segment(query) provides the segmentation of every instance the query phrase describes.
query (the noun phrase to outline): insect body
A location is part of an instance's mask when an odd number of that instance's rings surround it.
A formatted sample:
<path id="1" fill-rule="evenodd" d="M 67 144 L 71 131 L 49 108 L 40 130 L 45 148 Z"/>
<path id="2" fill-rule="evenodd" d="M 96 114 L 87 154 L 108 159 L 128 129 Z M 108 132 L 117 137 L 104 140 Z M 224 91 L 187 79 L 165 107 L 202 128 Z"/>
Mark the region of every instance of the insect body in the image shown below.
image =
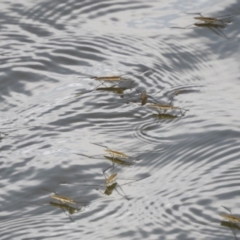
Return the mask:
<path id="1" fill-rule="evenodd" d="M 117 174 L 118 173 L 114 173 L 109 176 L 105 173 L 104 172 L 105 182 L 105 189 L 103 193 L 104 194 L 108 196 L 110 196 L 114 190 L 121 196 L 125 198 L 126 200 L 130 200 L 129 199 L 124 192 L 121 186 L 121 185 L 118 184 L 116 180 Z M 125 184 L 121 184 L 124 185 L 129 184 L 133 182 L 135 182 L 143 179 L 138 179 L 136 180 L 132 180 L 134 181 Z M 122 194 L 118 191 L 117 187 L 119 187 L 121 190 L 123 194 Z"/>
<path id="2" fill-rule="evenodd" d="M 230 221 L 230 222 L 239 223 L 240 225 L 240 217 L 235 216 L 231 214 L 220 214 L 220 216 Z"/>
<path id="3" fill-rule="evenodd" d="M 148 178 L 147 177 L 140 179 L 121 179 L 124 180 L 131 180 L 133 181 L 123 184 L 120 185 L 116 180 L 116 179 L 118 175 L 116 172 L 111 174 L 112 175 L 107 175 L 107 174 L 103 172 L 104 177 L 105 179 L 104 184 L 97 185 L 87 184 L 82 185 L 85 186 L 95 186 L 100 187 L 104 186 L 104 190 L 102 191 L 98 188 L 97 190 L 103 194 L 107 196 L 110 196 L 113 192 L 114 190 L 121 196 L 127 200 L 130 200 L 124 192 L 121 186 L 125 185 L 142 180 L 146 178 Z M 121 192 L 119 190 L 120 188 Z M 85 179 L 84 181 L 86 181 Z"/>
<path id="4" fill-rule="evenodd" d="M 104 172 L 105 172 L 111 168 L 114 169 L 115 164 L 121 165 L 123 166 L 127 166 L 129 167 L 133 165 L 132 161 L 135 160 L 136 162 L 137 158 L 131 157 L 122 152 L 115 150 L 113 150 L 105 146 L 103 146 L 99 144 L 93 143 L 94 144 L 103 147 L 107 148 L 104 150 L 111 155 L 110 156 L 106 156 L 106 155 L 103 157 L 112 162 L 112 166 L 111 166 L 104 170 Z"/>
<path id="5" fill-rule="evenodd" d="M 112 150 L 108 148 L 104 150 L 114 156 L 118 156 L 124 158 L 129 159 L 130 157 L 122 152 L 116 151 L 117 150 Z"/>
<path id="6" fill-rule="evenodd" d="M 122 160 L 122 159 L 110 156 L 104 156 L 106 159 L 111 161 L 112 162 L 112 166 L 111 166 L 104 170 L 104 172 L 108 171 L 110 168 L 114 169 L 115 164 L 129 167 L 133 165 L 133 163 L 129 162 L 130 161 Z"/>
<path id="7" fill-rule="evenodd" d="M 68 197 L 57 195 L 59 194 L 51 194 L 50 197 L 59 201 L 62 202 L 68 203 L 77 204 L 74 200 Z"/>
<path id="8" fill-rule="evenodd" d="M 104 76 L 102 77 L 92 77 L 92 79 L 100 81 L 111 81 L 109 82 L 120 81 L 124 80 L 126 79 L 121 76 Z"/>
<path id="9" fill-rule="evenodd" d="M 116 181 L 117 173 L 115 173 L 111 174 L 107 179 L 106 177 L 106 184 L 107 186 L 113 182 Z"/>
<path id="10" fill-rule="evenodd" d="M 126 159 L 133 159 L 133 157 L 131 157 L 122 152 L 115 150 L 113 150 L 109 148 L 106 146 L 101 145 L 96 143 L 91 143 L 102 147 L 103 147 L 107 148 L 104 150 L 109 153 L 112 157 L 118 157 Z"/>

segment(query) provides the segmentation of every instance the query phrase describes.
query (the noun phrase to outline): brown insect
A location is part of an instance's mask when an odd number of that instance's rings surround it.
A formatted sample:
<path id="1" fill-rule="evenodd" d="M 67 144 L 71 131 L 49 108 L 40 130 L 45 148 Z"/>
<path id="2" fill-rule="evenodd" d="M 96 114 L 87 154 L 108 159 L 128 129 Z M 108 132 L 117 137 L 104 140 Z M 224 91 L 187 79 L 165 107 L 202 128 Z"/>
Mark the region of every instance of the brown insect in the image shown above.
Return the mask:
<path id="1" fill-rule="evenodd" d="M 130 200 L 127 196 L 123 190 L 121 186 L 125 185 L 138 181 L 145 179 L 146 178 L 138 179 L 123 179 L 126 180 L 133 180 L 133 181 L 120 185 L 118 184 L 116 180 L 117 176 L 117 173 L 113 173 L 109 176 L 105 173 L 103 173 L 104 177 L 105 177 L 105 181 L 104 185 L 105 189 L 103 192 L 99 189 L 96 190 L 98 190 L 103 194 L 107 196 L 110 196 L 113 192 L 114 190 L 121 196 L 127 200 Z M 87 186 L 104 186 L 102 185 L 84 185 Z M 118 187 L 121 191 L 120 193 L 118 189 Z"/>
<path id="2" fill-rule="evenodd" d="M 74 200 L 68 197 L 62 196 L 55 193 L 53 194 L 51 194 L 50 197 L 57 200 L 61 202 L 68 203 L 77 204 Z"/>
<path id="3" fill-rule="evenodd" d="M 127 80 L 127 78 L 123 78 L 123 76 L 129 75 L 131 74 L 123 74 L 121 75 L 110 76 L 106 76 L 96 77 L 98 76 L 90 77 L 93 79 L 99 81 L 107 81 L 111 82 L 120 81 Z M 140 73 L 134 74 L 137 75 L 141 75 L 146 73 L 152 70 L 147 70 L 147 71 Z"/>
<path id="4" fill-rule="evenodd" d="M 159 114 L 152 114 L 153 117 L 159 119 L 174 119 L 179 117 L 176 115 L 161 113 L 157 113 Z"/>
<path id="5" fill-rule="evenodd" d="M 226 27 L 226 24 L 231 22 L 231 18 L 240 13 L 238 13 L 227 16 L 229 17 L 221 18 L 205 17 L 200 14 L 202 13 L 196 13 L 201 16 L 197 17 L 194 17 L 195 20 L 199 20 L 199 21 L 193 24 L 191 24 L 183 28 L 179 27 L 173 27 L 171 28 L 176 28 L 187 29 L 191 26 L 194 25 L 197 27 L 206 27 L 218 35 L 224 38 L 229 39 L 220 29 L 222 29 Z"/>
<path id="6" fill-rule="evenodd" d="M 228 214 L 220 214 L 220 216 L 230 221 L 230 222 L 239 223 L 240 223 L 240 217 L 234 216 L 236 215 Z"/>
<path id="7" fill-rule="evenodd" d="M 93 144 L 101 147 L 104 147 L 106 152 L 108 153 L 113 157 L 120 157 L 126 159 L 137 159 L 134 157 L 132 157 L 122 152 L 115 150 L 113 150 L 109 148 L 106 146 L 95 143 L 91 143 Z"/>
<path id="8" fill-rule="evenodd" d="M 92 77 L 92 79 L 100 81 L 108 81 L 112 82 L 114 81 L 118 81 L 127 80 L 121 76 L 127 75 L 125 73 L 124 75 L 118 76 L 110 76 L 96 77 Z"/>
<path id="9" fill-rule="evenodd" d="M 107 147 L 108 146 L 99 145 L 101 144 L 91 143 L 102 147 L 105 147 L 105 151 L 110 154 L 110 156 L 106 156 L 105 154 L 104 158 L 112 162 L 112 166 L 111 166 L 104 170 L 104 173 L 110 169 L 110 168 L 114 169 L 115 164 L 129 167 L 133 165 L 132 161 L 137 159 L 131 157 L 124 153 L 116 150 L 113 150 Z"/>
<path id="10" fill-rule="evenodd" d="M 168 104 L 154 103 L 150 103 L 146 105 L 148 106 L 148 107 L 157 109 L 158 110 L 163 110 L 165 112 L 168 110 L 180 110 L 181 114 L 184 115 L 186 111 L 189 111 L 182 108 L 173 106 L 174 105 Z"/>
<path id="11" fill-rule="evenodd" d="M 68 197 L 61 195 L 58 194 L 54 192 L 54 193 L 49 195 L 49 197 L 59 202 L 55 203 L 57 202 L 49 202 L 50 205 L 53 206 L 61 208 L 64 213 L 68 216 L 70 220 L 74 222 L 74 221 L 71 217 L 71 216 L 67 214 L 65 210 L 66 210 L 71 214 L 78 212 L 83 211 L 85 206 L 91 202 L 82 202 L 84 201 L 78 202 L 76 201 L 69 197 Z M 80 204 L 84 204 L 84 206 L 80 208 L 77 207 L 77 208 L 72 205 L 78 205 Z M 47 191 L 49 192 L 50 191 L 46 189 L 42 189 L 42 190 Z M 68 205 L 69 204 L 71 205 Z"/>

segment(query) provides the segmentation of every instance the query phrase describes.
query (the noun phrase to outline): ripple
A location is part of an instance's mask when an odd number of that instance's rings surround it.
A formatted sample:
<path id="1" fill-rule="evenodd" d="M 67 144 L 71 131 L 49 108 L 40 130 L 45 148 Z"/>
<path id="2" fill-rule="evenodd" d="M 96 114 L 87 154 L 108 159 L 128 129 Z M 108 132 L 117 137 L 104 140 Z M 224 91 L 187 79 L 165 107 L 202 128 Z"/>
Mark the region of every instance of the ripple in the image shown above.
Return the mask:
<path id="1" fill-rule="evenodd" d="M 87 239 L 119 238 L 130 239 L 229 239 L 233 237 L 229 228 L 223 227 L 219 213 L 225 212 L 224 206 L 230 208 L 233 214 L 238 214 L 239 205 L 238 201 L 239 163 L 240 152 L 239 143 L 239 77 L 238 54 L 239 42 L 237 26 L 239 18 L 234 18 L 233 24 L 226 29 L 227 33 L 236 37 L 231 41 L 225 41 L 207 31 L 188 30 L 184 31 L 169 28 L 174 21 L 184 26 L 183 12 L 196 12 L 209 5 L 205 3 L 179 4 L 173 1 L 161 3 L 154 1 L 148 2 L 119 0 L 113 3 L 106 1 L 26 1 L 20 0 L 18 4 L 10 0 L 1 3 L 1 33 L 0 40 L 1 132 L 9 134 L 3 137 L 0 133 L 1 213 L 1 235 L 3 239 L 44 239 L 49 238 L 68 239 L 79 239 L 79 235 Z M 103 189 L 105 178 L 101 172 L 112 164 L 102 157 L 105 149 L 91 143 L 97 143 L 139 158 L 131 167 L 114 166 L 122 189 L 130 198 L 129 202 L 115 192 L 110 197 L 104 196 L 95 188 Z M 49 192 L 54 192 L 77 199 L 86 198 L 91 202 L 85 210 L 72 215 L 73 222 L 60 208 L 54 208 L 49 203 Z M 145 90 L 149 96 L 148 102 L 156 100 L 162 103 L 169 103 L 188 110 L 183 117 L 178 111 L 164 113 L 178 115 L 178 118 L 155 120 L 153 114 L 157 112 L 140 103 L 140 93 Z M 102 84 L 90 77 L 96 76 L 111 76 L 127 74 L 128 81 L 117 83 L 115 87 L 128 87 L 122 94 L 95 90 Z M 217 8 L 227 6 L 222 12 L 228 12 L 232 5 L 224 1 Z M 114 83 L 103 83 L 101 87 L 110 87 Z M 95 160 L 84 156 L 100 155 Z M 142 179 L 128 184 L 133 179 Z M 84 187 L 83 180 L 90 185 Z"/>

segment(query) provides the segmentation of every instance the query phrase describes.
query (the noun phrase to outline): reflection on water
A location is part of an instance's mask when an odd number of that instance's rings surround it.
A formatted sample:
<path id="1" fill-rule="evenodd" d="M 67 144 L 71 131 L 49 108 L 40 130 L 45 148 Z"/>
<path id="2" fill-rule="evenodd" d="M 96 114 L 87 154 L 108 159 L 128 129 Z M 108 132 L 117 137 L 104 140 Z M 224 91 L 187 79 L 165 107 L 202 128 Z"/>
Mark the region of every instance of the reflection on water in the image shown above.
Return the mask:
<path id="1" fill-rule="evenodd" d="M 238 222 L 218 220 L 221 206 L 231 206 L 237 214 L 239 209 L 240 133 L 239 110 L 240 106 L 239 49 L 239 1 L 218 1 L 216 5 L 211 1 L 182 2 L 174 1 L 132 1 L 118 0 L 114 2 L 104 1 L 54 1 L 9 0 L 0 3 L 1 11 L 0 61 L 1 117 L 0 139 L 1 207 L 1 239 L 45 239 L 50 238 L 67 239 L 122 239 L 233 239 L 237 238 Z M 182 27 L 195 23 L 191 30 L 171 29 L 172 25 Z M 59 193 L 50 202 L 48 194 L 41 189 Z M 185 14 L 201 12 L 197 15 Z"/>

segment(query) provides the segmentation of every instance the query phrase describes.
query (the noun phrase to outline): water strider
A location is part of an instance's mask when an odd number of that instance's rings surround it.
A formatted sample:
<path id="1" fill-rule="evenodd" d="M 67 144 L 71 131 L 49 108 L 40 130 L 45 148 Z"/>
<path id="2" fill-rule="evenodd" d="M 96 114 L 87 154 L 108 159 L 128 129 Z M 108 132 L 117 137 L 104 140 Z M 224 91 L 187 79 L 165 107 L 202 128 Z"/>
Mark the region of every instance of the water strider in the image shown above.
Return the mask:
<path id="1" fill-rule="evenodd" d="M 96 143 L 91 143 L 98 146 L 106 148 L 104 150 L 108 153 L 109 153 L 110 156 L 104 155 L 102 156 L 106 159 L 112 162 L 112 165 L 103 171 L 105 172 L 109 170 L 110 168 L 114 169 L 115 164 L 123 166 L 125 166 L 129 167 L 133 165 L 133 161 L 137 161 L 138 159 L 134 157 L 132 157 L 122 152 L 115 150 L 113 150 L 109 148 L 106 146 L 101 145 Z M 90 156 L 92 157 L 85 155 L 81 154 L 77 154 L 77 155 L 81 155 L 90 158 L 97 158 L 93 156 Z M 96 156 L 98 156 L 97 154 Z"/>
<path id="2" fill-rule="evenodd" d="M 91 79 L 93 79 L 99 81 L 114 82 L 128 80 L 128 78 L 124 78 L 123 76 L 127 76 L 127 75 L 131 76 L 131 75 L 135 76 L 142 75 L 146 73 L 151 71 L 152 70 L 149 70 L 139 73 L 134 74 L 128 73 L 120 75 L 106 76 L 87 76 Z"/>
<path id="3" fill-rule="evenodd" d="M 146 90 L 142 91 L 141 91 L 137 89 L 134 89 L 140 94 L 140 98 L 141 106 L 144 106 L 147 102 L 149 98 L 154 100 L 157 104 L 158 102 L 153 96 L 161 92 L 164 89 L 162 89 L 156 93 L 152 95 L 147 94 L 147 91 Z M 139 101 L 140 100 L 135 101 L 137 100 L 133 100 L 131 96 L 129 96 L 132 100 L 133 101 L 127 103 L 138 103 Z"/>
<path id="4" fill-rule="evenodd" d="M 231 210 L 228 208 L 224 206 L 221 207 L 225 208 L 228 212 L 229 210 L 230 214 L 220 214 L 221 217 L 229 221 L 227 222 L 225 222 L 221 221 L 221 225 L 224 226 L 226 226 L 230 228 L 236 240 L 237 240 L 236 231 L 235 232 L 236 228 L 238 231 L 240 228 L 240 217 L 239 217 L 235 215 L 231 214 Z M 226 224 L 227 223 L 229 224 Z"/>
<path id="5" fill-rule="evenodd" d="M 137 157 L 133 157 L 128 155 L 123 152 L 111 149 L 109 147 L 96 143 L 92 143 L 92 144 L 102 147 L 104 147 L 106 152 L 110 154 L 113 157 L 120 157 L 126 159 L 131 159 L 138 160 Z"/>
<path id="6" fill-rule="evenodd" d="M 104 186 L 105 188 L 106 189 L 102 192 L 100 189 L 96 189 L 99 191 L 103 194 L 107 196 L 110 196 L 113 192 L 114 190 L 121 196 L 125 199 L 128 200 L 130 200 L 127 196 L 123 190 L 121 186 L 125 185 L 142 180 L 146 178 L 148 178 L 147 177 L 140 179 L 121 179 L 124 180 L 134 180 L 132 181 L 121 185 L 117 183 L 116 179 L 117 177 L 117 173 L 112 173 L 111 175 L 107 175 L 106 171 L 105 173 L 104 171 L 103 174 L 105 178 L 105 183 L 102 185 L 89 185 L 84 184 L 84 186 L 95 186 L 99 187 L 100 186 Z M 122 193 L 119 192 L 117 188 L 119 188 L 120 189 Z"/>
<path id="7" fill-rule="evenodd" d="M 230 14 L 232 15 L 227 15 L 219 17 L 206 17 L 204 16 L 200 13 L 187 13 L 190 14 L 195 14 L 200 16 L 198 17 L 194 17 L 194 19 L 207 23 L 220 23 L 218 22 L 225 23 L 229 23 L 231 22 L 231 18 L 232 18 L 240 13 Z"/>
<path id="8" fill-rule="evenodd" d="M 164 112 L 164 113 L 168 110 L 180 110 L 180 111 L 182 115 L 183 116 L 188 110 L 178 107 L 176 107 L 170 104 L 153 103 L 152 103 L 148 103 L 150 104 L 145 105 L 151 108 L 154 108 L 158 110 L 163 110 Z"/>
<path id="9" fill-rule="evenodd" d="M 63 196 L 56 193 L 49 195 L 51 198 L 56 200 L 60 202 L 58 203 L 50 202 L 50 205 L 61 208 L 63 211 L 69 218 L 72 222 L 74 222 L 70 215 L 66 214 L 65 210 L 66 210 L 71 214 L 76 213 L 74 212 L 79 212 L 83 211 L 84 207 L 78 208 L 76 208 L 72 206 L 68 205 L 69 204 L 77 205 L 80 204 L 88 204 L 91 202 L 78 202 L 69 197 Z"/>
<path id="10" fill-rule="evenodd" d="M 199 27 L 204 27 L 208 28 L 215 33 L 220 36 L 224 38 L 229 39 L 221 30 L 227 26 L 227 24 L 231 22 L 231 18 L 239 14 L 240 13 L 231 14 L 233 15 L 228 15 L 228 17 L 222 18 L 206 17 L 204 16 L 200 13 L 194 13 L 199 15 L 199 17 L 194 17 L 195 20 L 198 20 L 198 22 L 194 23 L 182 28 L 180 27 L 170 27 L 173 28 L 187 29 L 190 27 L 194 25 L 194 26 Z"/>
<path id="11" fill-rule="evenodd" d="M 120 158 L 109 156 L 104 156 L 106 159 L 112 162 L 112 165 L 104 170 L 104 172 L 105 172 L 112 168 L 113 170 L 115 165 L 115 164 L 123 166 L 130 167 L 133 165 L 133 162 L 128 161 L 120 159 Z"/>

